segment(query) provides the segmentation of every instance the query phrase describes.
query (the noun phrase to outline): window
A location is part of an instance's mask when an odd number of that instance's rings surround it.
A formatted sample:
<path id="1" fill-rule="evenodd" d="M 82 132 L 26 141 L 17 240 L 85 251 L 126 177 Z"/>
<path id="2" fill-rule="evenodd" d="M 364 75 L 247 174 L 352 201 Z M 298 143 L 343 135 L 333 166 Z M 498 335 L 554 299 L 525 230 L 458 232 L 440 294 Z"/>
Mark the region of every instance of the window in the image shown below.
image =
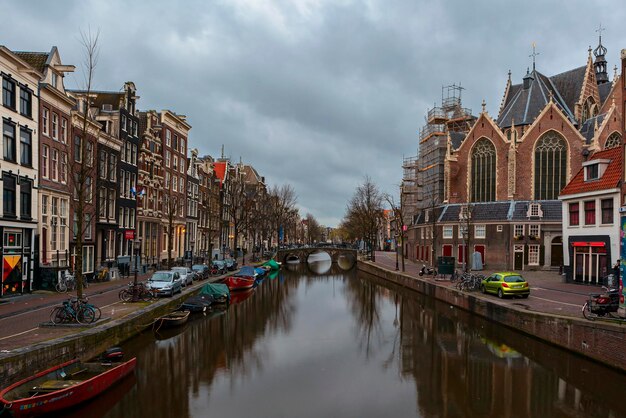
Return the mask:
<path id="1" fill-rule="evenodd" d="M 57 181 L 58 179 L 58 150 L 52 148 L 51 153 L 51 154 L 50 176 L 51 180 Z"/>
<path id="2" fill-rule="evenodd" d="M 28 90 L 24 88 L 20 88 L 20 113 L 25 116 L 30 118 L 32 115 L 32 93 Z"/>
<path id="3" fill-rule="evenodd" d="M 165 189 L 169 189 L 170 185 L 170 173 L 166 171 L 165 174 L 165 178 L 164 187 Z"/>
<path id="4" fill-rule="evenodd" d="M 60 179 L 61 183 L 65 184 L 67 181 L 67 154 L 64 152 L 62 152 L 61 155 L 60 177 Z"/>
<path id="5" fill-rule="evenodd" d="M 135 210 L 134 208 L 130 208 L 129 213 L 130 218 L 129 220 L 129 224 L 131 229 L 134 229 L 135 225 Z"/>
<path id="6" fill-rule="evenodd" d="M 92 224 L 91 214 L 87 213 L 85 214 L 84 215 L 84 238 L 89 241 L 92 237 L 92 227 L 91 222 Z"/>
<path id="7" fill-rule="evenodd" d="M 539 245 L 529 245 L 528 250 L 529 248 L 528 255 L 528 265 L 539 265 Z"/>
<path id="8" fill-rule="evenodd" d="M 47 225 L 48 221 L 48 196 L 46 195 L 42 195 L 41 205 L 42 223 Z"/>
<path id="9" fill-rule="evenodd" d="M 174 170 L 178 170 L 178 158 L 175 154 L 173 157 L 173 168 Z"/>
<path id="10" fill-rule="evenodd" d="M 111 154 L 110 156 L 109 154 L 109 163 L 108 172 L 109 180 L 112 181 L 116 181 L 116 162 L 117 158 L 115 155 Z"/>
<path id="11" fill-rule="evenodd" d="M 496 197 L 495 193 L 496 177 L 496 152 L 495 147 L 491 141 L 485 138 L 481 138 L 476 143 L 472 152 L 471 159 L 471 196 L 472 202 L 483 202 L 494 201 Z"/>
<path id="12" fill-rule="evenodd" d="M 61 142 L 66 143 L 67 141 L 67 119 L 63 118 L 62 117 L 61 124 Z"/>
<path id="13" fill-rule="evenodd" d="M 107 195 L 107 191 L 108 190 L 103 187 L 99 187 L 101 188 L 98 188 L 98 215 L 100 220 L 106 219 L 106 212 L 107 206 L 106 201 Z"/>
<path id="14" fill-rule="evenodd" d="M 3 105 L 15 110 L 15 104 L 16 106 L 15 99 L 16 101 L 15 94 L 15 89 L 16 87 L 15 82 L 7 78 L 3 78 Z"/>
<path id="15" fill-rule="evenodd" d="M 165 159 L 166 167 L 170 168 L 170 161 L 171 155 L 169 150 L 166 150 L 165 157 L 166 157 Z"/>
<path id="16" fill-rule="evenodd" d="M 176 176 L 172 176 L 172 190 L 175 192 L 177 192 L 178 186 L 178 181 Z"/>
<path id="17" fill-rule="evenodd" d="M 46 145 L 42 145 L 42 152 L 41 169 L 42 173 L 41 174 L 43 178 L 48 178 L 48 165 L 49 147 Z"/>
<path id="18" fill-rule="evenodd" d="M 54 88 L 57 88 L 58 80 L 58 76 L 57 74 L 53 72 L 51 75 L 51 83 Z"/>
<path id="19" fill-rule="evenodd" d="M 8 231 L 4 232 L 4 240 L 3 242 L 5 247 L 21 247 L 22 245 L 22 235 L 20 232 L 14 231 Z"/>
<path id="20" fill-rule="evenodd" d="M 74 139 L 74 161 L 80 163 L 82 160 L 82 140 L 80 136 L 76 135 Z"/>
<path id="21" fill-rule="evenodd" d="M 126 117 L 123 113 L 121 116 L 121 123 L 120 123 L 122 131 L 126 131 L 127 130 L 126 125 Z"/>
<path id="22" fill-rule="evenodd" d="M 503 232 L 503 226 L 501 225 L 497 225 L 497 232 Z"/>
<path id="23" fill-rule="evenodd" d="M 618 146 L 621 145 L 621 135 L 617 132 L 613 132 L 607 139 L 605 143 L 605 149 L 613 148 Z"/>
<path id="24" fill-rule="evenodd" d="M 562 136 L 553 131 L 549 131 L 542 136 L 537 142 L 535 151 L 534 168 L 534 199 L 539 200 L 556 200 L 560 192 L 565 185 L 566 181 L 567 155 L 567 145 Z"/>
<path id="25" fill-rule="evenodd" d="M 179 189 L 181 192 L 184 191 L 184 177 L 180 177 L 179 182 L 180 180 L 180 185 Z"/>
<path id="26" fill-rule="evenodd" d="M 24 179 L 20 181 L 20 218 L 30 219 L 32 216 L 32 184 L 30 180 Z"/>
<path id="27" fill-rule="evenodd" d="M 181 155 L 180 160 L 180 170 L 181 174 L 183 174 L 185 173 L 186 165 L 185 160 Z"/>
<path id="28" fill-rule="evenodd" d="M 60 222 L 59 235 L 59 250 L 63 250 L 67 249 L 66 244 L 67 220 L 67 213 L 68 201 L 65 199 L 60 199 L 59 224 Z"/>
<path id="29" fill-rule="evenodd" d="M 83 246 L 83 259 L 82 261 L 83 273 L 92 273 L 94 270 L 94 246 Z"/>
<path id="30" fill-rule="evenodd" d="M 171 131 L 166 129 L 166 146 L 171 146 Z"/>
<path id="31" fill-rule="evenodd" d="M 107 179 L 107 156 L 105 151 L 104 150 L 100 150 L 99 155 L 99 165 L 98 169 L 99 173 L 98 173 L 100 178 Z"/>
<path id="32" fill-rule="evenodd" d="M 569 206 L 569 225 L 571 226 L 575 226 L 579 225 L 579 203 L 570 203 Z"/>
<path id="33" fill-rule="evenodd" d="M 532 237 L 539 238 L 540 236 L 540 228 L 539 224 L 531 224 L 528 226 L 529 230 L 529 236 Z"/>
<path id="34" fill-rule="evenodd" d="M 174 133 L 172 147 L 174 150 L 178 149 L 178 136 L 175 134 Z"/>
<path id="35" fill-rule="evenodd" d="M 595 180 L 599 179 L 599 164 L 593 164 L 586 167 L 585 166 L 586 172 L 586 181 Z"/>
<path id="36" fill-rule="evenodd" d="M 518 224 L 514 225 L 514 236 L 517 237 L 522 237 L 524 234 L 524 225 L 522 224 Z"/>
<path id="37" fill-rule="evenodd" d="M 88 167 L 92 167 L 93 165 L 93 143 L 87 140 L 86 145 L 86 163 Z"/>
<path id="38" fill-rule="evenodd" d="M 595 205 L 596 207 L 595 200 L 593 201 L 585 201 L 584 203 L 585 215 L 585 225 L 594 225 L 595 223 Z"/>
<path id="39" fill-rule="evenodd" d="M 3 215 L 5 216 L 16 217 L 16 177 L 8 174 L 3 174 Z"/>
<path id="40" fill-rule="evenodd" d="M 23 128 L 20 131 L 20 162 L 22 166 L 32 167 L 32 135 L 31 131 Z"/>
<path id="41" fill-rule="evenodd" d="M 115 190 L 111 189 L 108 192 L 107 207 L 108 205 L 108 213 L 107 215 L 109 219 L 114 219 L 115 213 Z"/>
<path id="42" fill-rule="evenodd" d="M 185 145 L 185 141 L 186 140 L 182 139 L 180 141 L 180 151 L 182 154 L 186 154 Z"/>
<path id="43" fill-rule="evenodd" d="M 602 220 L 602 224 L 612 224 L 613 222 L 613 199 L 602 199 L 601 202 Z"/>
<path id="44" fill-rule="evenodd" d="M 539 217 L 541 216 L 540 211 L 540 204 L 538 203 L 531 203 L 529 206 L 529 217 Z"/>
<path id="45" fill-rule="evenodd" d="M 483 225 L 475 225 L 474 237 L 478 239 L 482 239 L 486 238 L 486 225 L 482 224 Z"/>
<path id="46" fill-rule="evenodd" d="M 52 113 L 52 121 L 51 130 L 52 138 L 56 140 L 58 140 L 58 116 L 56 113 Z"/>
<path id="47" fill-rule="evenodd" d="M 3 141 L 4 159 L 8 161 L 15 162 L 16 160 L 16 137 L 15 139 L 16 131 L 16 126 L 12 123 L 4 121 L 3 126 Z"/>
<path id="48" fill-rule="evenodd" d="M 86 176 L 85 179 L 85 200 L 87 203 L 91 203 L 93 198 L 92 189 L 92 179 L 90 176 Z"/>
<path id="49" fill-rule="evenodd" d="M 42 114 L 41 129 L 42 133 L 47 136 L 49 135 L 49 111 L 45 106 L 42 110 Z"/>

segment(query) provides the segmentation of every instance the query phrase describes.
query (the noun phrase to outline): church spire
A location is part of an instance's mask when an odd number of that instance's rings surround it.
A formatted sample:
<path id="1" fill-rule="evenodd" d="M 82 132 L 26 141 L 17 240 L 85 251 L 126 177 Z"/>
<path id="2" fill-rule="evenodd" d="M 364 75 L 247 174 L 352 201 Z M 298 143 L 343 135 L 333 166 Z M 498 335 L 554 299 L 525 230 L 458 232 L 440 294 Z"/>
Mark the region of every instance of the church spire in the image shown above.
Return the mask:
<path id="1" fill-rule="evenodd" d="M 599 40 L 598 45 L 593 52 L 595 57 L 594 65 L 596 78 L 598 85 L 603 84 L 608 82 L 607 66 L 607 62 L 605 57 L 607 50 L 602 44 L 601 33 L 606 29 L 601 26 L 595 31 L 599 33 Z"/>

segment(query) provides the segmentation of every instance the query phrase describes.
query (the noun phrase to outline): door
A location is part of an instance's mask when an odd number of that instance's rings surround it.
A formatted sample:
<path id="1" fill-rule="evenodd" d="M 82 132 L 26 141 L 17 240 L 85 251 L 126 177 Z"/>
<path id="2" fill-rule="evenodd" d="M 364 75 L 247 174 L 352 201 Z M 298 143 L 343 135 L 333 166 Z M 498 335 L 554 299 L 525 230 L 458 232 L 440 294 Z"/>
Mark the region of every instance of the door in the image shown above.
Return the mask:
<path id="1" fill-rule="evenodd" d="M 553 239 L 551 243 L 551 261 L 550 265 L 554 267 L 560 267 L 563 263 L 563 252 L 562 237 L 558 236 Z"/>
<path id="2" fill-rule="evenodd" d="M 515 245 L 514 248 L 514 270 L 523 270 L 524 252 L 524 245 Z"/>
<path id="3" fill-rule="evenodd" d="M 443 256 L 447 257 L 451 257 L 452 255 L 452 245 L 447 244 L 442 246 L 442 252 Z"/>

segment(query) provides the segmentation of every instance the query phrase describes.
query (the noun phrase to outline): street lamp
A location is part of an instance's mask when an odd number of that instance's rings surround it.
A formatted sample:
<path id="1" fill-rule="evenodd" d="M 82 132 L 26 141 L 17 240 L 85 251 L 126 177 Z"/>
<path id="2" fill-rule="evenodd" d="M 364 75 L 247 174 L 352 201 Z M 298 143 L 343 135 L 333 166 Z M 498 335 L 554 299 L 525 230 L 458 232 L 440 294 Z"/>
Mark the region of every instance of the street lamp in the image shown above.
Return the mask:
<path id="1" fill-rule="evenodd" d="M 140 300 L 140 292 L 138 288 L 138 275 L 139 267 L 137 258 L 140 253 L 141 245 L 141 239 L 135 239 L 133 243 L 134 255 L 135 255 L 134 262 L 134 278 L 133 283 L 132 302 L 136 302 Z"/>

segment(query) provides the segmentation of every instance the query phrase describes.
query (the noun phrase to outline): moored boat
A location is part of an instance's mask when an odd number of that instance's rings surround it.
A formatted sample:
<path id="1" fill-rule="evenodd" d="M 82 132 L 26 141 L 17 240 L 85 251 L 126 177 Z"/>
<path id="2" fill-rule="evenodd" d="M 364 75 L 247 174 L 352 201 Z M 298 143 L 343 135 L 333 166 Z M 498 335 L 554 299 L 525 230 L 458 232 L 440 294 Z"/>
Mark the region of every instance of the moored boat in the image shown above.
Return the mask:
<path id="1" fill-rule="evenodd" d="M 204 295 L 200 294 L 200 295 L 191 296 L 185 300 L 179 309 L 182 311 L 188 311 L 193 313 L 200 312 L 204 312 L 210 307 L 213 302 L 213 298 L 209 295 Z"/>
<path id="2" fill-rule="evenodd" d="M 210 296 L 213 300 L 213 304 L 224 304 L 229 302 L 230 298 L 230 292 L 228 287 L 224 284 L 213 283 L 209 283 L 204 285 L 199 294 L 202 295 L 206 295 Z"/>
<path id="3" fill-rule="evenodd" d="M 0 400 L 4 410 L 9 412 L 12 417 L 29 417 L 58 412 L 82 403 L 100 394 L 125 376 L 133 372 L 136 364 L 136 357 L 122 363 L 84 363 L 76 359 L 63 363 L 24 379 L 7 387 L 0 392 Z"/>
<path id="4" fill-rule="evenodd" d="M 224 284 L 226 284 L 231 291 L 234 291 L 250 289 L 255 286 L 255 278 L 234 276 L 230 276 L 224 279 Z M 232 300 L 232 294 L 231 297 Z"/>
<path id="5" fill-rule="evenodd" d="M 189 311 L 176 311 L 160 317 L 156 319 L 152 327 L 157 330 L 161 328 L 165 328 L 179 326 L 184 325 L 187 321 L 189 317 L 190 313 Z"/>

